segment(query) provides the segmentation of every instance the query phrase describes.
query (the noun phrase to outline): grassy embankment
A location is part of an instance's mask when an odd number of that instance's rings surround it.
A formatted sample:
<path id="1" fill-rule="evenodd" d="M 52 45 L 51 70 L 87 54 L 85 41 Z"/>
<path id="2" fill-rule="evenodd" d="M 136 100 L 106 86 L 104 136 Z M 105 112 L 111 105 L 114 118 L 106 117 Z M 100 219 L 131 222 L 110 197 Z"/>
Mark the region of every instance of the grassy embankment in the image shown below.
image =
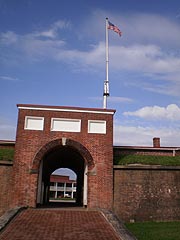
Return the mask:
<path id="1" fill-rule="evenodd" d="M 0 161 L 13 161 L 14 157 L 14 149 L 9 149 L 3 148 L 5 149 L 0 149 Z"/>
<path id="2" fill-rule="evenodd" d="M 122 165 L 135 164 L 152 165 L 172 166 L 180 166 L 180 156 L 158 156 L 140 155 L 122 155 L 120 156 L 114 157 L 114 165 Z"/>
<path id="3" fill-rule="evenodd" d="M 134 235 L 139 240 L 180 240 L 180 221 L 178 222 L 157 222 L 131 223 L 127 223 L 126 226 Z"/>

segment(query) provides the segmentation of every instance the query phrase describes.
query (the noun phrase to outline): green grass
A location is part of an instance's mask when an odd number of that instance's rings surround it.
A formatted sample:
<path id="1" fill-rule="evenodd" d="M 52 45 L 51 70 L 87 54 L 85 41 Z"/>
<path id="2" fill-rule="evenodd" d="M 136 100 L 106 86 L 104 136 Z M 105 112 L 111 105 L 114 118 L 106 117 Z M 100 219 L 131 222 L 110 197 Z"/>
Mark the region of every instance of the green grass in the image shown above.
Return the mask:
<path id="1" fill-rule="evenodd" d="M 180 156 L 174 156 L 176 157 L 170 156 L 158 156 L 140 155 L 123 155 L 119 156 L 115 156 L 114 159 L 114 165 L 121 165 L 134 164 L 138 164 L 155 165 L 172 166 L 180 166 Z"/>
<path id="2" fill-rule="evenodd" d="M 9 149 L 3 148 L 5 149 L 0 149 L 0 161 L 4 160 L 13 161 L 14 157 L 14 149 Z"/>
<path id="3" fill-rule="evenodd" d="M 61 200 L 68 200 L 66 201 L 77 200 L 75 198 L 71 198 L 63 197 L 61 198 L 50 198 L 50 200 L 58 200 L 56 201 Z"/>
<path id="4" fill-rule="evenodd" d="M 178 222 L 154 222 L 134 223 L 127 223 L 126 226 L 134 235 L 139 240 L 180 240 L 180 221 Z"/>

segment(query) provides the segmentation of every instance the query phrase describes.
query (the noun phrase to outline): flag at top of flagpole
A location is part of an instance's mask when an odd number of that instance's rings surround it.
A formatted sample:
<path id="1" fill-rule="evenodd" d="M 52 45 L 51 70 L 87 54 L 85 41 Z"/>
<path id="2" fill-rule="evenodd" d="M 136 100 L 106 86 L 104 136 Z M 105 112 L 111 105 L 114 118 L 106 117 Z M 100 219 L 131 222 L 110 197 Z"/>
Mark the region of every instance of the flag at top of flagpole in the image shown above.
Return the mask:
<path id="1" fill-rule="evenodd" d="M 117 33 L 119 34 L 120 37 L 122 34 L 122 33 L 118 27 L 113 24 L 109 21 L 108 22 L 108 29 L 112 30 Z"/>

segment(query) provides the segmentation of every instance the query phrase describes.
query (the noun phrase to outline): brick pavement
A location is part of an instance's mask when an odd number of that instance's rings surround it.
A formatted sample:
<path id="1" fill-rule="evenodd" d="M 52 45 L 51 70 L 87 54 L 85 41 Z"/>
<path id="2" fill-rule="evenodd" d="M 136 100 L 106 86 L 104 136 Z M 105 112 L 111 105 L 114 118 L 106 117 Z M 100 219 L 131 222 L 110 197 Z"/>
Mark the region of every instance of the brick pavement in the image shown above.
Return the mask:
<path id="1" fill-rule="evenodd" d="M 0 234 L 0 240 L 64 240 L 120 240 L 117 234 L 101 213 L 97 211 L 66 210 L 50 209 L 27 209 L 18 214 L 8 225 Z"/>

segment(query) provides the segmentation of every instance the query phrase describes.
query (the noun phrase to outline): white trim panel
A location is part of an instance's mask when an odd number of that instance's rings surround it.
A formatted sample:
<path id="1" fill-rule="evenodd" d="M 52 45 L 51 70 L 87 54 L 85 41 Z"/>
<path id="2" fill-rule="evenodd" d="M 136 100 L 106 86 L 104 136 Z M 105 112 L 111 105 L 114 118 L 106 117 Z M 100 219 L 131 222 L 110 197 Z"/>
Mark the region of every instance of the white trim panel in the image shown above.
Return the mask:
<path id="1" fill-rule="evenodd" d="M 88 113 L 109 114 L 113 115 L 114 113 L 114 111 L 104 111 L 96 110 L 98 111 L 94 110 L 89 110 L 73 109 L 57 108 L 52 108 L 44 107 L 46 108 L 40 107 L 33 107 L 19 106 L 18 109 L 34 110 L 53 111 L 68 112 L 73 112 Z"/>
<path id="2" fill-rule="evenodd" d="M 51 131 L 55 131 L 72 132 L 81 132 L 81 120 L 79 119 L 74 119 L 58 118 L 52 118 L 51 121 Z"/>
<path id="3" fill-rule="evenodd" d="M 106 121 L 96 120 L 88 120 L 88 133 L 93 133 L 102 134 L 106 134 Z"/>
<path id="4" fill-rule="evenodd" d="M 43 130 L 44 128 L 44 117 L 28 116 L 25 117 L 25 122 L 24 129 L 27 130 Z"/>

